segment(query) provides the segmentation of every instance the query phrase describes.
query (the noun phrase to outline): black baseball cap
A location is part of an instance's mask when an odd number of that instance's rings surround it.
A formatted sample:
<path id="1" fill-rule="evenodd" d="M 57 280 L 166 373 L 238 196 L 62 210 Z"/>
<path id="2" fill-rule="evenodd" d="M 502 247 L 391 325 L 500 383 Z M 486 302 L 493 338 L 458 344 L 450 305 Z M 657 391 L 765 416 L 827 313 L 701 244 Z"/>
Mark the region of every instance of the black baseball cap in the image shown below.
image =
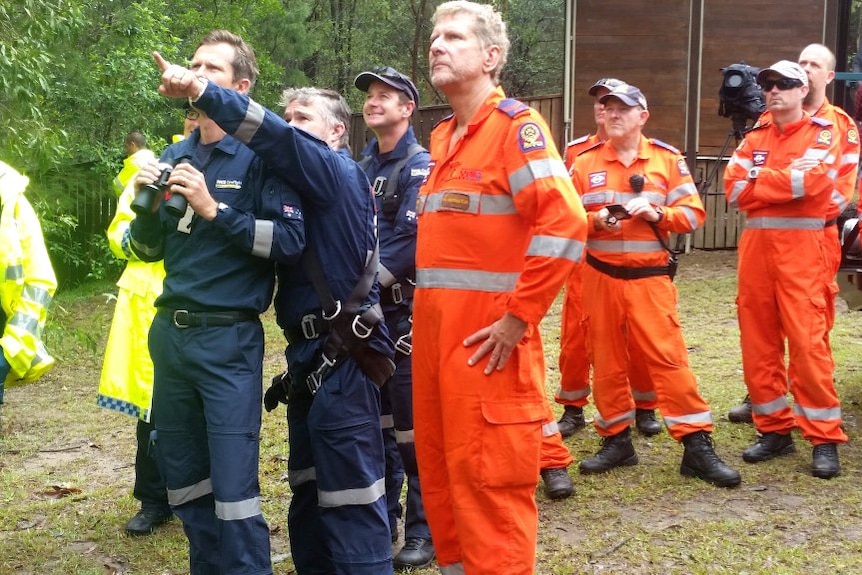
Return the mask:
<path id="1" fill-rule="evenodd" d="M 419 96 L 418 91 L 412 80 L 405 75 L 390 67 L 375 67 L 368 71 L 363 72 L 356 76 L 354 83 L 355 87 L 366 93 L 373 81 L 379 81 L 391 87 L 404 93 L 418 106 L 419 102 Z"/>

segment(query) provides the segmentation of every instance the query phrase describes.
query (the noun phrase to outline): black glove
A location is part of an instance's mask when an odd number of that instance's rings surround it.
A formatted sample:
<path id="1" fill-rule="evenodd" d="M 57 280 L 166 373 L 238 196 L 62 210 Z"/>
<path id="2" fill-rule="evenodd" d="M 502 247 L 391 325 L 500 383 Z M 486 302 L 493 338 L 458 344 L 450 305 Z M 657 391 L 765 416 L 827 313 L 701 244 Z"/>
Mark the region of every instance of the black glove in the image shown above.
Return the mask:
<path id="1" fill-rule="evenodd" d="M 267 412 L 271 412 L 281 403 L 288 404 L 288 389 L 290 382 L 290 377 L 287 371 L 285 372 L 274 377 L 270 387 L 265 393 L 264 398 L 264 406 Z"/>

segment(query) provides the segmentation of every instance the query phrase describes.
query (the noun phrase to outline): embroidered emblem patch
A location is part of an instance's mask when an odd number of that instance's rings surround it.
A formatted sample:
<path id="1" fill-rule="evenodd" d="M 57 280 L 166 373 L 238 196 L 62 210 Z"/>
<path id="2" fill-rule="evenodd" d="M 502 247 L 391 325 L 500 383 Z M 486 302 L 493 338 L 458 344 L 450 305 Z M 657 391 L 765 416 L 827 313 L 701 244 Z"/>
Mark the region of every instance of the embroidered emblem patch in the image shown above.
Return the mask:
<path id="1" fill-rule="evenodd" d="M 441 208 L 456 211 L 468 211 L 470 204 L 470 199 L 468 194 L 456 192 L 444 192 L 441 202 Z"/>
<path id="2" fill-rule="evenodd" d="M 847 133 L 847 139 L 848 143 L 852 144 L 856 144 L 859 142 L 859 138 L 857 130 L 853 129 L 849 129 Z"/>
<path id="3" fill-rule="evenodd" d="M 606 185 L 607 181 L 607 174 L 606 170 L 601 172 L 591 173 L 589 175 L 589 179 L 590 189 L 594 188 L 599 187 Z"/>
<path id="4" fill-rule="evenodd" d="M 217 179 L 215 185 L 215 189 L 242 189 L 242 181 L 238 180 Z"/>
<path id="5" fill-rule="evenodd" d="M 690 172 L 687 163 L 684 159 L 680 158 L 677 164 L 680 175 L 685 176 L 690 176 Z"/>
<path id="6" fill-rule="evenodd" d="M 296 219 L 303 220 L 302 212 L 300 209 L 294 206 L 284 204 L 282 207 L 282 213 L 283 217 L 290 219 Z"/>
<path id="7" fill-rule="evenodd" d="M 522 152 L 526 152 L 537 149 L 542 149 L 546 147 L 546 142 L 545 137 L 541 129 L 537 124 L 530 122 L 521 126 L 518 136 L 519 145 Z"/>
<path id="8" fill-rule="evenodd" d="M 817 139 L 817 143 L 824 145 L 831 145 L 832 141 L 832 133 L 829 129 L 824 129 L 819 132 Z"/>
<path id="9" fill-rule="evenodd" d="M 766 150 L 754 150 L 752 154 L 752 158 L 754 166 L 761 166 L 765 165 L 769 152 Z"/>

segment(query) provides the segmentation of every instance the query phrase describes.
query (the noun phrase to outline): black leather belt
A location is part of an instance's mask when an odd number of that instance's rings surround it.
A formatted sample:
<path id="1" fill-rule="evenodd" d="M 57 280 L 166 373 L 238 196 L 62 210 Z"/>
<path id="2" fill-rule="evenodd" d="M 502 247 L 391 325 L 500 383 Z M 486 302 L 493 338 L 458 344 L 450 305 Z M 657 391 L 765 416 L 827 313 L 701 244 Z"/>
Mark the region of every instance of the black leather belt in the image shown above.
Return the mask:
<path id="1" fill-rule="evenodd" d="M 301 340 L 312 340 L 320 338 L 324 334 L 330 332 L 330 323 L 316 314 L 306 314 L 301 320 L 300 325 L 286 328 L 283 331 L 288 343 L 294 343 Z"/>
<path id="2" fill-rule="evenodd" d="M 385 288 L 381 285 L 380 290 L 380 303 L 384 305 L 391 304 L 397 305 L 404 301 L 412 298 L 415 290 L 415 286 L 407 281 L 403 282 L 398 282 L 390 286 Z"/>
<path id="3" fill-rule="evenodd" d="M 192 311 L 181 309 L 173 310 L 160 308 L 159 313 L 168 316 L 175 327 L 181 329 L 193 327 L 222 326 L 228 326 L 240 322 L 258 320 L 258 315 L 252 312 L 240 311 Z"/>
<path id="4" fill-rule="evenodd" d="M 671 276 L 669 266 L 641 267 L 625 267 L 612 265 L 597 259 L 587 252 L 586 260 L 589 265 L 598 271 L 616 279 L 638 279 L 661 276 Z"/>

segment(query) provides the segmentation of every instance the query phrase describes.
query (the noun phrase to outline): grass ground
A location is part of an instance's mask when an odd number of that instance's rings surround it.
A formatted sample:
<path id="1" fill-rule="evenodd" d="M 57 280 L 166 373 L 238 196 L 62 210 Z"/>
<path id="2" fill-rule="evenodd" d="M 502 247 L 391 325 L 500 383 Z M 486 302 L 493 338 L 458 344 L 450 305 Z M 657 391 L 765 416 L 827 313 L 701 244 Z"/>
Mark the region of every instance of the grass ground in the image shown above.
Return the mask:
<path id="1" fill-rule="evenodd" d="M 745 465 L 739 454 L 754 438 L 752 427 L 729 424 L 723 414 L 744 395 L 734 303 L 735 253 L 699 252 L 683 257 L 678 280 L 680 308 L 692 365 L 717 424 L 714 436 L 719 454 L 743 473 L 743 486 L 733 490 L 718 489 L 677 473 L 682 449 L 664 433 L 653 438 L 635 437 L 640 465 L 597 476 L 580 476 L 572 465 L 577 493 L 566 501 L 550 502 L 539 489 L 540 528 L 537 567 L 538 574 L 741 574 L 862 573 L 862 492 L 859 488 L 862 453 L 857 442 L 862 384 L 858 312 L 839 311 L 832 337 L 836 364 L 836 380 L 843 402 L 845 426 L 852 441 L 840 449 L 843 475 L 828 482 L 809 475 L 810 448 L 797 436 L 798 454 L 757 465 Z M 134 453 L 134 420 L 95 406 L 101 356 L 114 302 L 103 294 L 116 292 L 112 285 L 92 285 L 78 292 L 61 294 L 54 303 L 46 340 L 59 365 L 39 383 L 7 391 L 0 430 L 0 575 L 135 574 L 177 575 L 188 573 L 187 542 L 176 519 L 151 537 L 138 539 L 125 536 L 122 527 L 138 507 L 131 495 Z M 287 506 L 290 494 L 286 481 L 286 424 L 282 411 L 265 414 L 260 466 L 264 512 L 271 527 L 275 574 L 293 573 L 286 531 Z M 558 302 L 542 325 L 547 354 L 549 397 L 556 387 L 560 311 Z M 266 381 L 282 369 L 282 336 L 267 315 Z M 600 443 L 594 431 L 588 428 L 566 441 L 577 461 L 594 453 Z M 428 569 L 416 572 L 425 575 L 437 571 Z"/>

